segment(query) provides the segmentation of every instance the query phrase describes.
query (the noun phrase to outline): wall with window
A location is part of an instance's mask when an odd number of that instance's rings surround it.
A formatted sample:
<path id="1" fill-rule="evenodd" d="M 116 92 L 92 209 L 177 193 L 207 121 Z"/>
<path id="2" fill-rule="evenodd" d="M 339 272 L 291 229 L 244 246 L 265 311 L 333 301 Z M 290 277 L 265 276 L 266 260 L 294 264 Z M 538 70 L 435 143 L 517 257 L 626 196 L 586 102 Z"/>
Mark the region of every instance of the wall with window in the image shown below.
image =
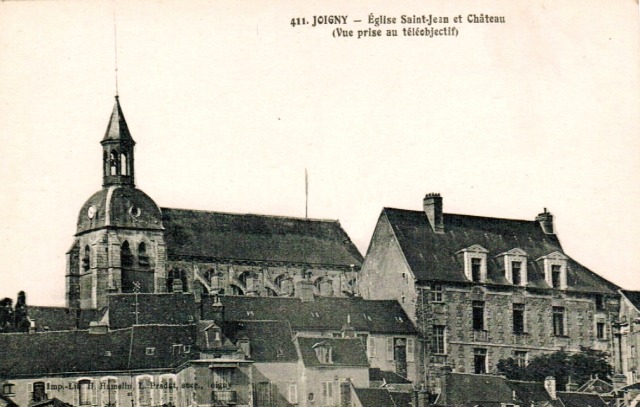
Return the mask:
<path id="1" fill-rule="evenodd" d="M 254 391 L 255 396 L 260 395 L 260 405 L 279 407 L 287 407 L 300 403 L 304 386 L 301 380 L 302 372 L 301 366 L 298 362 L 278 363 L 265 363 L 255 362 L 252 370 Z"/>
<path id="2" fill-rule="evenodd" d="M 78 288 L 70 287 L 69 296 L 79 298 L 79 307 L 84 308 L 101 308 L 107 304 L 106 296 L 110 293 L 117 292 L 166 292 L 165 284 L 166 270 L 166 251 L 163 232 L 127 230 L 101 230 L 80 236 L 76 243 L 78 250 L 78 260 L 70 263 L 74 268 L 67 271 L 77 276 Z"/>
<path id="3" fill-rule="evenodd" d="M 356 387 L 369 387 L 369 373 L 368 368 L 351 368 L 344 367 L 340 368 L 324 368 L 320 369 L 310 368 L 304 368 L 301 380 L 306 384 L 303 388 L 303 392 L 299 393 L 300 402 L 300 406 L 319 407 L 332 406 L 339 406 L 344 397 L 354 397 L 351 393 L 349 382 Z"/>
<path id="4" fill-rule="evenodd" d="M 615 297 L 596 300 L 595 294 L 565 293 L 559 296 L 556 291 L 546 290 L 533 291 L 520 289 L 459 286 L 449 284 L 434 290 L 429 286 L 422 287 L 418 300 L 418 329 L 423 330 L 428 348 L 424 351 L 432 370 L 446 365 L 458 372 L 474 373 L 482 370 L 494 374 L 497 362 L 501 359 L 512 357 L 527 360 L 535 355 L 563 348 L 568 351 L 577 351 L 583 346 L 613 352 L 611 323 L 618 311 L 619 303 Z"/>
<path id="5" fill-rule="evenodd" d="M 405 334 L 370 334 L 366 340 L 366 349 L 369 361 L 372 368 L 379 368 L 384 371 L 390 371 L 395 372 L 412 381 L 418 380 L 420 350 L 418 337 L 414 335 L 408 336 Z"/>

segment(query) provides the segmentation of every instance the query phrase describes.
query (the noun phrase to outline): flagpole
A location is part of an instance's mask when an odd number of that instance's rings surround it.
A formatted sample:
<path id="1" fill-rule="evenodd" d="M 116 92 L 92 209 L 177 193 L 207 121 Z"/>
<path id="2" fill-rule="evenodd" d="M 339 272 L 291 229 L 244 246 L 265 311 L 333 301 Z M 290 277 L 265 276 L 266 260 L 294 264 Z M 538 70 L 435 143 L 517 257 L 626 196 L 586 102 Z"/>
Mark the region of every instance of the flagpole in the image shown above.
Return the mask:
<path id="1" fill-rule="evenodd" d="M 308 175 L 306 167 L 305 170 L 305 218 L 308 218 Z"/>

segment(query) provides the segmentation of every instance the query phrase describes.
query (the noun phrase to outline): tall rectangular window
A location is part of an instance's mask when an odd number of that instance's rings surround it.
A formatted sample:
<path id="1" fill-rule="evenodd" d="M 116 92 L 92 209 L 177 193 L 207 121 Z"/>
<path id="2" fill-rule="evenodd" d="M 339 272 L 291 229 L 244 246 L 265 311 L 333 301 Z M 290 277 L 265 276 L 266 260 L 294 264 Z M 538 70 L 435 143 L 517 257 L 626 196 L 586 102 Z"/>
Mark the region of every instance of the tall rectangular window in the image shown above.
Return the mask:
<path id="1" fill-rule="evenodd" d="M 555 288 L 561 288 L 561 266 L 559 265 L 552 265 L 551 268 L 552 268 L 551 272 L 552 282 L 552 287 Z"/>
<path id="2" fill-rule="evenodd" d="M 331 381 L 326 381 L 322 383 L 322 397 L 323 405 L 328 406 L 333 405 L 333 382 Z"/>
<path id="3" fill-rule="evenodd" d="M 481 374 L 486 373 L 487 369 L 487 349 L 481 348 L 474 348 L 474 374 Z"/>
<path id="4" fill-rule="evenodd" d="M 605 339 L 605 323 L 603 322 L 597 322 L 596 326 L 596 330 L 597 338 L 598 339 L 602 340 Z"/>
<path id="5" fill-rule="evenodd" d="M 525 313 L 525 308 L 524 304 L 513 304 L 513 333 L 517 335 L 524 334 L 525 330 L 525 323 L 524 319 Z"/>
<path id="6" fill-rule="evenodd" d="M 553 332 L 555 336 L 565 336 L 565 307 L 553 307 Z"/>
<path id="7" fill-rule="evenodd" d="M 522 262 L 518 261 L 514 261 L 511 263 L 512 277 L 512 284 L 515 285 L 522 285 Z"/>
<path id="8" fill-rule="evenodd" d="M 437 354 L 446 354 L 445 345 L 445 326 L 441 325 L 434 325 L 432 328 L 431 349 L 432 353 Z"/>
<path id="9" fill-rule="evenodd" d="M 432 284 L 431 287 L 431 298 L 432 302 L 442 302 L 443 300 L 443 286 L 440 284 Z"/>
<path id="10" fill-rule="evenodd" d="M 473 330 L 478 331 L 484 331 L 484 301 L 473 301 L 473 309 L 472 313 L 473 321 Z"/>
<path id="11" fill-rule="evenodd" d="M 480 282 L 482 281 L 481 268 L 482 264 L 482 260 L 479 258 L 472 258 L 471 261 L 472 281 L 476 282 Z"/>
<path id="12" fill-rule="evenodd" d="M 596 294 L 595 299 L 596 310 L 601 311 L 605 310 L 605 306 L 604 297 L 600 294 Z"/>

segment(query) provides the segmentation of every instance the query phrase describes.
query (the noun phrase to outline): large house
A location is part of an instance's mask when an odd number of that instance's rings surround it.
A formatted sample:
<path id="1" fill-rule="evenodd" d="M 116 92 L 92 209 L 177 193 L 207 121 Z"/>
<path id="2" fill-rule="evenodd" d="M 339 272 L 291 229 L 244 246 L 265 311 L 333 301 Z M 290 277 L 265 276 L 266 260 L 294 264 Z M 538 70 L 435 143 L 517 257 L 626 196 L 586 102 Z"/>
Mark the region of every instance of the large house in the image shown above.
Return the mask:
<path id="1" fill-rule="evenodd" d="M 366 299 L 395 299 L 400 303 L 421 333 L 424 349 L 423 372 L 427 377 L 451 370 L 461 373 L 495 373 L 499 359 L 513 358 L 524 365 L 531 356 L 562 349 L 571 352 L 587 347 L 612 353 L 612 322 L 617 319 L 620 303 L 617 287 L 580 264 L 565 253 L 556 234 L 551 213 L 545 211 L 532 220 L 516 220 L 443 213 L 443 200 L 439 194 L 427 194 L 421 211 L 384 208 L 376 225 L 361 272 L 360 292 Z"/>
<path id="2" fill-rule="evenodd" d="M 308 279 L 313 282 L 315 294 L 326 296 L 353 296 L 356 292 L 356 280 L 363 258 L 338 221 L 245 214 L 237 214 L 165 208 L 161 208 L 146 194 L 135 187 L 134 142 L 125 119 L 117 96 L 116 101 L 102 144 L 103 187 L 85 202 L 79 213 L 75 239 L 67 255 L 66 288 L 68 308 L 103 308 L 109 293 L 152 292 L 182 292 L 269 296 L 292 296 L 298 281 Z"/>

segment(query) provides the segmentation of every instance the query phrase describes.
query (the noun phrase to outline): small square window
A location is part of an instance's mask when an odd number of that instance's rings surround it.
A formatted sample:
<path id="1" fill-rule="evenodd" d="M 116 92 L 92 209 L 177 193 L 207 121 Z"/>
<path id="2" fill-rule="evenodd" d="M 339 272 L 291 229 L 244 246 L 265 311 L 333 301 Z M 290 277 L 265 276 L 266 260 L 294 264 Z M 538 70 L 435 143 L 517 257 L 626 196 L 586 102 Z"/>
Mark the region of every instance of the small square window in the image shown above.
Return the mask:
<path id="1" fill-rule="evenodd" d="M 190 353 L 191 349 L 191 345 L 183 345 L 183 353 Z"/>
<path id="2" fill-rule="evenodd" d="M 431 300 L 434 302 L 442 302 L 443 300 L 443 286 L 440 284 L 432 284 L 431 287 Z"/>
<path id="3" fill-rule="evenodd" d="M 145 354 L 149 356 L 151 356 L 155 355 L 155 347 L 147 347 L 145 350 Z"/>

